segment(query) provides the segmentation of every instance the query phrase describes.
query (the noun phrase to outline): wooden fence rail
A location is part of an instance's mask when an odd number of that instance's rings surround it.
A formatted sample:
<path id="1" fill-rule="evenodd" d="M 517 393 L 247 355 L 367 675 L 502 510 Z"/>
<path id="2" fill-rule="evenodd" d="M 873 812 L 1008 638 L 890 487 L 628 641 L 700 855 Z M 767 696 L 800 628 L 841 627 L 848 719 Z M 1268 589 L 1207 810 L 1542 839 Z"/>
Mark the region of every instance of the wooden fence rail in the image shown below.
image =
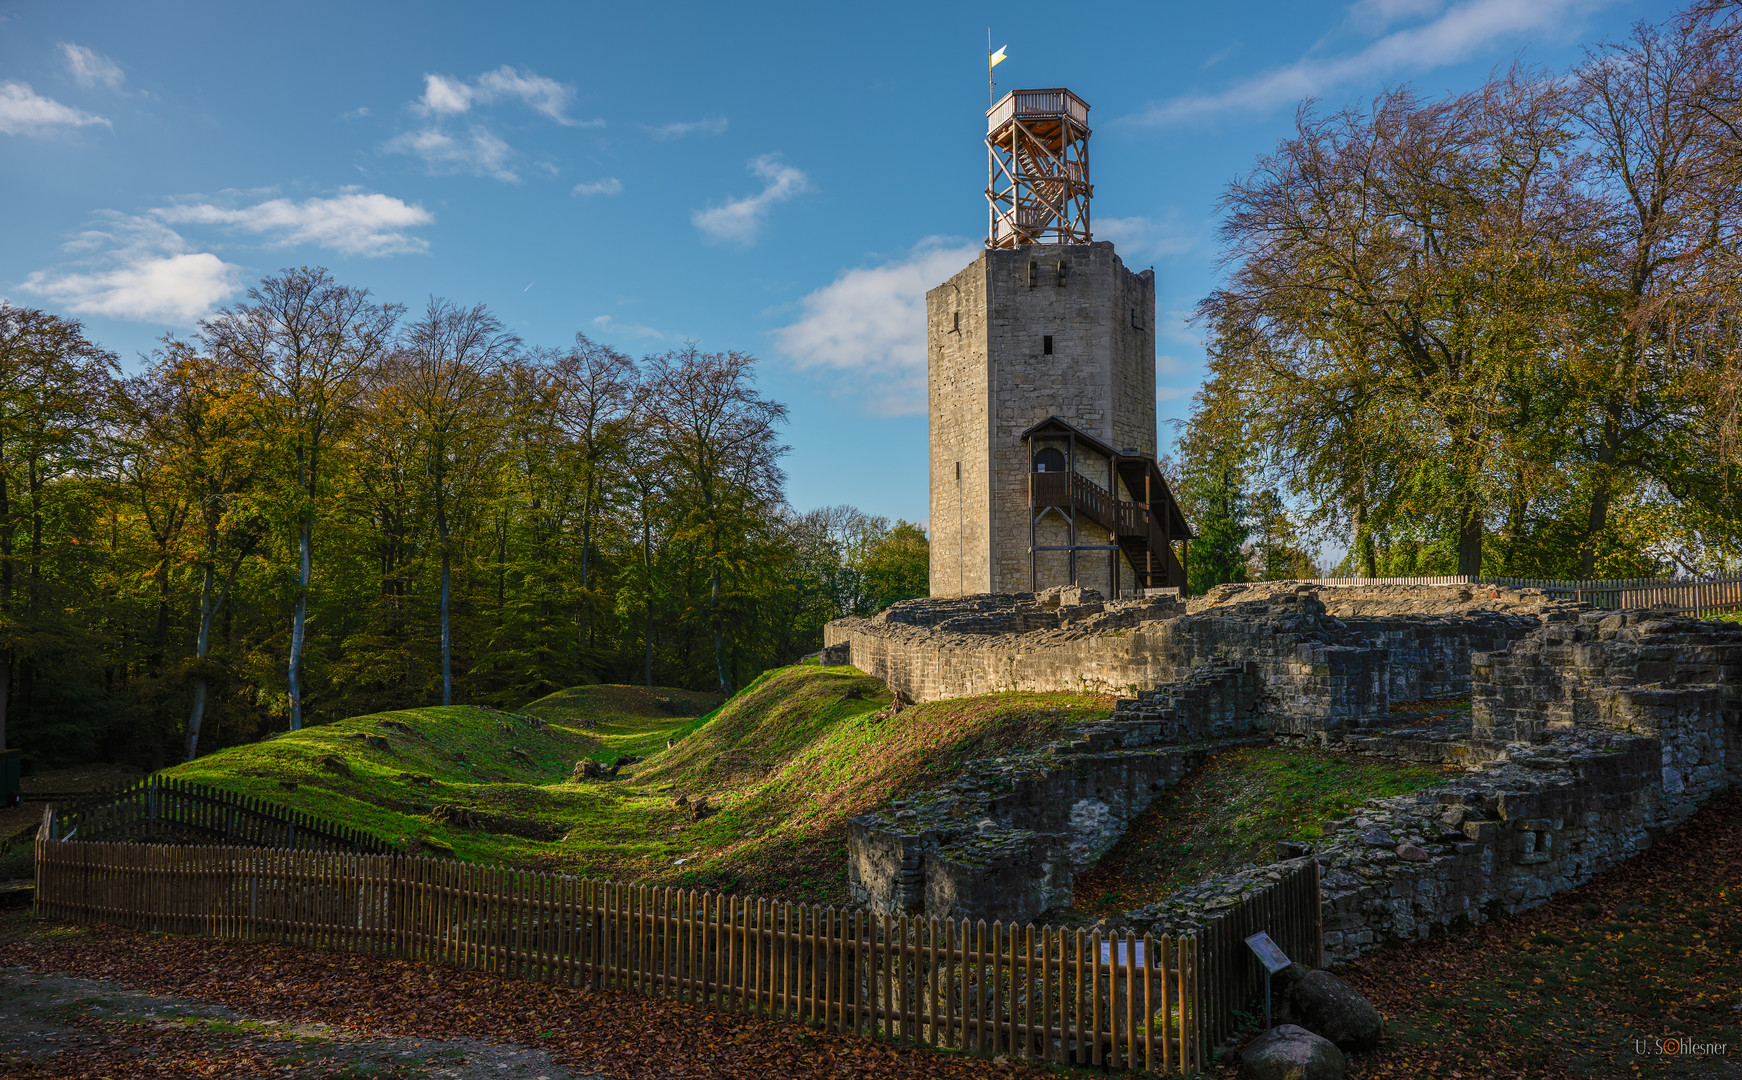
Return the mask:
<path id="1" fill-rule="evenodd" d="M 44 824 L 51 840 L 153 840 L 182 843 L 213 843 L 299 849 L 391 853 L 395 846 L 367 833 L 251 797 L 154 774 L 129 787 L 55 806 Z"/>
<path id="2" fill-rule="evenodd" d="M 1204 1064 L 1203 970 L 1198 938 L 1113 935 L 1049 927 L 894 916 L 672 888 L 657 888 L 437 859 L 347 852 L 50 840 L 46 817 L 37 844 L 37 911 L 52 918 L 177 933 L 264 940 L 426 960 L 538 980 L 612 988 L 937 1047 L 1159 1073 L 1197 1072 Z"/>
<path id="3" fill-rule="evenodd" d="M 1316 578 L 1315 583 L 1328 586 L 1395 585 L 1495 585 L 1510 588 L 1536 588 L 1553 598 L 1584 602 L 1603 610 L 1648 609 L 1671 610 L 1701 617 L 1718 612 L 1742 609 L 1742 575 L 1695 579 L 1661 578 L 1586 580 L 1534 579 L 1483 575 L 1454 575 L 1431 577 L 1363 578 Z"/>
<path id="4" fill-rule="evenodd" d="M 1208 921 L 1200 934 L 1204 955 L 1200 1038 L 1203 1045 L 1214 1046 L 1233 1035 L 1247 1009 L 1262 1008 L 1264 970 L 1244 939 L 1265 930 L 1289 958 L 1310 968 L 1323 966 L 1323 956 L 1319 864 L 1309 857 L 1272 885 Z"/>

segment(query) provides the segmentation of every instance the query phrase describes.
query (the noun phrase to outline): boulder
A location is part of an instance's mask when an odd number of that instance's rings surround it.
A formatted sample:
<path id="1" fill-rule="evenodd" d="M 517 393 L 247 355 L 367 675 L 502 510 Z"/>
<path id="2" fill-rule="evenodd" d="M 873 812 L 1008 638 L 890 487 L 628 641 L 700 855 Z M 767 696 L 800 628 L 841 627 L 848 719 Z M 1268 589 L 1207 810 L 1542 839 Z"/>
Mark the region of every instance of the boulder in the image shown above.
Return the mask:
<path id="1" fill-rule="evenodd" d="M 1252 1080 L 1340 1080 L 1348 1064 L 1343 1054 L 1332 1042 L 1296 1025 L 1283 1023 L 1253 1040 L 1241 1050 L 1242 1076 Z"/>
<path id="2" fill-rule="evenodd" d="M 1353 987 L 1327 971 L 1307 968 L 1297 962 L 1273 976 L 1272 988 L 1278 1022 L 1297 1025 L 1329 1040 L 1342 1050 L 1365 1051 L 1376 1046 L 1383 1031 L 1383 1019 L 1375 1008 Z"/>

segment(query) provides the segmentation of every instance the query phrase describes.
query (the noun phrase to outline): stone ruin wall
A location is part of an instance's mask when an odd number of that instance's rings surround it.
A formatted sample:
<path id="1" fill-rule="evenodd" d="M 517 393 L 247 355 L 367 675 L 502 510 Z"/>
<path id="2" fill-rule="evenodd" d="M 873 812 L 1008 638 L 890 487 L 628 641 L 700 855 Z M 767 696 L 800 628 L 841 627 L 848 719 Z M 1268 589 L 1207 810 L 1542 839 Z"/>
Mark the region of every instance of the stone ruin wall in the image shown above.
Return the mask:
<path id="1" fill-rule="evenodd" d="M 1145 600 L 1105 602 L 1088 590 L 904 602 L 868 619 L 839 619 L 825 627 L 825 645 L 839 658 L 884 681 L 903 701 L 930 701 L 1010 690 L 1095 692 L 1134 697 L 1141 690 L 1186 679 L 1195 667 L 1216 659 L 1257 663 L 1282 730 L 1308 730 L 1354 724 L 1386 712 L 1390 703 L 1469 692 L 1471 653 L 1499 649 L 1534 629 L 1542 611 L 1557 606 L 1516 592 L 1497 599 L 1473 598 L 1468 587 L 1378 586 L 1396 593 L 1395 607 L 1435 609 L 1433 614 L 1335 616 L 1322 598 L 1330 591 L 1293 583 L 1272 583 L 1270 590 L 1234 589 L 1183 605 L 1170 595 Z"/>
<path id="2" fill-rule="evenodd" d="M 965 616 L 991 633 L 944 627 L 928 642 L 912 623 L 874 629 L 847 627 L 836 639 L 836 658 L 867 640 L 894 643 L 870 653 L 870 663 L 905 655 L 920 676 L 952 672 L 953 653 L 1046 658 L 1027 687 L 1077 689 L 1058 674 L 1069 655 L 1101 649 L 1128 670 L 1192 671 L 1191 676 L 1121 701 L 1111 720 L 1077 727 L 1063 743 L 1025 757 L 984 762 L 952 787 L 854 820 L 849 877 L 861 900 L 880 910 L 924 911 L 937 916 L 1027 918 L 1068 899 L 1072 874 L 1097 859 L 1147 804 L 1215 750 L 1273 738 L 1309 740 L 1330 749 L 1466 763 L 1466 777 L 1445 788 L 1371 802 L 1360 813 L 1330 825 L 1320 846 L 1327 959 L 1333 962 L 1533 906 L 1636 853 L 1714 794 L 1742 782 L 1742 626 L 1492 597 L 1461 614 L 1380 615 L 1369 598 L 1318 603 L 1311 590 L 1272 590 L 1148 613 L 1137 606 L 1065 604 L 1030 612 L 1014 597 L 971 611 L 942 612 L 941 624 Z M 1275 879 L 1292 864 L 1285 861 L 1207 882 L 1116 922 L 1156 933 L 1187 931 Z M 1456 740 L 1384 729 L 1387 705 L 1467 688 L 1472 692 L 1473 729 Z M 1011 641 L 1013 619 L 1035 620 L 1030 642 Z"/>

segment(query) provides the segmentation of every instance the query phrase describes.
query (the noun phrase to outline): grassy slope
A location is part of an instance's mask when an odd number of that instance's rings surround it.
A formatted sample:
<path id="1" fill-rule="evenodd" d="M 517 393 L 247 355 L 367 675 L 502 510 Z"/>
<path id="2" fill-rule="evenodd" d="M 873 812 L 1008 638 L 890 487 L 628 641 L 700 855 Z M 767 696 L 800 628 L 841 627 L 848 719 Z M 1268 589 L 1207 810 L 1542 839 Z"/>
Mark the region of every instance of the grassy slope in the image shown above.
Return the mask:
<path id="1" fill-rule="evenodd" d="M 610 686 L 584 687 L 552 694 L 522 710 L 549 722 L 546 730 L 491 711 L 466 706 L 421 708 L 360 717 L 208 756 L 170 772 L 293 806 L 397 840 L 451 845 L 460 857 L 670 884 L 704 884 L 810 901 L 845 901 L 845 819 L 895 796 L 936 785 L 969 759 L 1053 739 L 1067 724 L 1108 714 L 1110 698 L 1076 694 L 1003 694 L 920 705 L 883 717 L 889 698 L 882 684 L 851 668 L 802 666 L 771 671 L 708 717 L 672 717 L 655 704 L 656 693 L 706 708 L 703 695 Z M 549 842 L 449 827 L 424 816 L 435 802 L 556 825 L 565 838 Z M 623 753 L 649 756 L 615 780 L 568 782 L 577 757 L 611 758 Z M 678 794 L 706 797 L 718 812 L 697 822 L 673 802 Z M 316 763 L 327 753 L 343 757 L 353 776 L 337 775 Z M 361 733 L 387 736 L 390 750 L 373 749 L 354 736 Z M 404 772 L 432 778 L 428 787 L 397 779 Z M 384 720 L 409 725 L 414 735 L 384 725 Z"/>
<path id="2" fill-rule="evenodd" d="M 1322 835 L 1322 821 L 1348 814 L 1368 799 L 1385 797 L 1444 783 L 1458 770 L 1308 751 L 1267 747 L 1242 749 L 1221 754 L 1162 796 L 1134 821 L 1130 830 L 1096 867 L 1076 877 L 1074 906 L 1079 913 L 1112 914 L 1157 901 L 1175 889 L 1252 862 L 1270 861 L 1276 841 L 1313 840 Z"/>
<path id="3" fill-rule="evenodd" d="M 564 784 L 578 758 L 611 759 L 664 746 L 665 732 L 690 722 L 688 717 L 670 715 L 655 699 L 665 696 L 676 710 L 696 712 L 713 706 L 719 698 L 680 690 L 595 686 L 556 693 L 514 715 L 472 706 L 424 707 L 355 717 L 223 751 L 167 771 L 169 775 L 239 791 L 414 845 L 425 838 L 450 847 L 462 858 L 523 863 L 544 861 L 556 845 L 509 836 L 480 833 L 433 823 L 424 816 L 434 804 L 458 805 L 517 818 L 563 825 L 574 812 L 574 800 Z M 351 772 L 348 777 L 323 767 L 317 760 L 328 755 L 340 757 Z M 374 749 L 357 737 L 362 734 L 386 737 L 389 749 Z M 520 718 L 529 714 L 549 720 L 543 729 Z M 398 779 L 403 773 L 430 779 L 429 785 Z M 297 785 L 285 791 L 283 780 Z"/>

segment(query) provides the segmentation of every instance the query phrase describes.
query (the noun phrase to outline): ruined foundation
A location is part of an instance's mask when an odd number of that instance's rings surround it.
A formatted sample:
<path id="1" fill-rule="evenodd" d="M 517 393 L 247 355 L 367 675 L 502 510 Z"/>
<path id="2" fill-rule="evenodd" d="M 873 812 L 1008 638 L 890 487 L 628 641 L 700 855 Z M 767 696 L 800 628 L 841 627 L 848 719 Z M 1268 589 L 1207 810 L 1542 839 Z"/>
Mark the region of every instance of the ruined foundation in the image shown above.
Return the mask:
<path id="1" fill-rule="evenodd" d="M 1108 721 L 1077 726 L 1059 743 L 1030 754 L 978 762 L 954 785 L 853 820 L 850 831 L 850 886 L 873 910 L 1021 921 L 1068 901 L 1073 874 L 1093 863 L 1153 799 L 1217 750 L 1281 738 L 1336 750 L 1462 764 L 1466 777 L 1445 788 L 1371 802 L 1360 814 L 1328 825 L 1320 850 L 1326 956 L 1334 961 L 1533 906 L 1638 852 L 1713 795 L 1742 781 L 1742 626 L 1640 612 L 1595 612 L 1503 590 L 1403 587 L 1389 607 L 1379 589 L 1355 596 L 1288 583 L 1288 587 L 1232 587 L 1184 606 L 1171 598 L 1107 604 L 1095 596 L 979 597 L 899 605 L 877 618 L 831 624 L 829 646 L 912 701 L 1008 689 L 1129 691 Z M 1116 921 L 1141 931 L 1181 933 L 1279 877 L 1287 862 L 1210 880 Z M 1473 702 L 1468 728 L 1397 725 L 1389 704 L 1466 692 Z"/>

